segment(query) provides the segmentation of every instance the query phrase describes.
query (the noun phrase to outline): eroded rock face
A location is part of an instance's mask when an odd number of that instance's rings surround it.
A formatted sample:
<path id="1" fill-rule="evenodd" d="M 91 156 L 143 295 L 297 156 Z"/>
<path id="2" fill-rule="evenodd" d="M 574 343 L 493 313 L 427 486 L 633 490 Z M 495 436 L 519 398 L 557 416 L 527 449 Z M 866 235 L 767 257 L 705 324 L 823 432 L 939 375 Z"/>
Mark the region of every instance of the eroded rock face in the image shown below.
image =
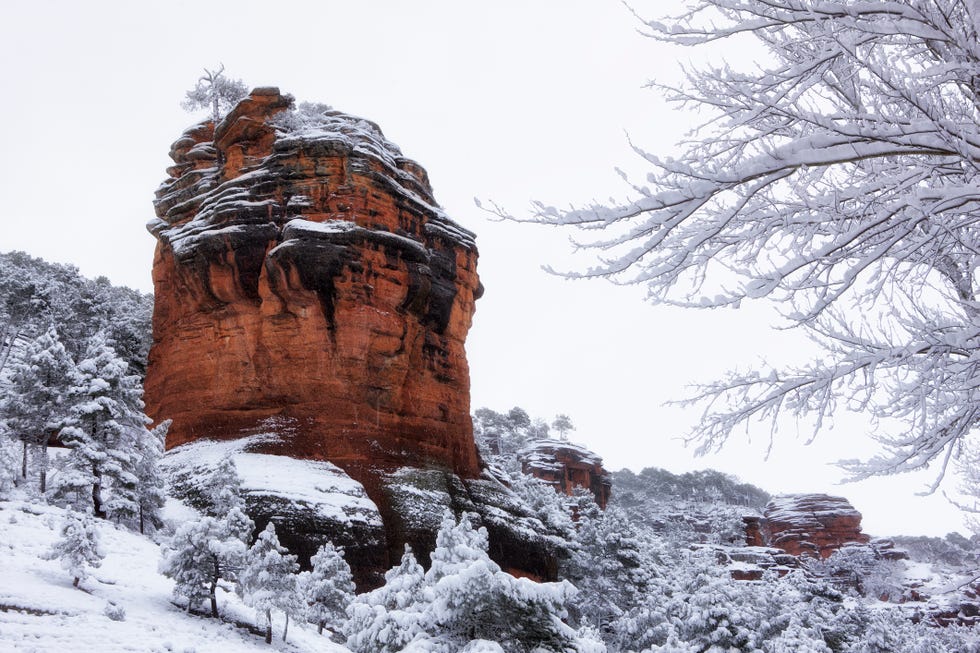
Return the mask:
<path id="1" fill-rule="evenodd" d="M 469 413 L 469 378 L 464 343 L 482 289 L 476 272 L 477 254 L 473 235 L 450 220 L 436 204 L 425 171 L 386 140 L 375 124 L 322 107 L 304 112 L 291 108 L 291 99 L 272 88 L 255 90 L 217 126 L 207 122 L 189 129 L 172 145 L 169 176 L 156 193 L 156 218 L 147 226 L 158 241 L 153 268 L 155 289 L 154 334 L 145 387 L 146 412 L 155 419 L 173 419 L 166 446 L 170 449 L 205 439 L 227 441 L 263 434 L 275 436 L 250 440 L 247 453 L 332 462 L 364 488 L 383 522 L 388 552 L 397 561 L 403 543 L 432 541 L 443 510 L 473 509 L 484 514 L 494 544 L 524 537 L 512 526 L 529 517 L 517 506 L 491 508 L 483 500 L 500 502 L 507 489 L 482 475 Z M 524 549 L 504 544 L 495 557 L 502 565 L 548 579 L 555 560 L 529 540 Z M 422 491 L 421 515 L 406 515 L 395 500 L 392 479 L 406 476 L 441 489 Z M 532 541 L 537 525 L 524 527 Z M 268 423 L 281 425 L 268 434 Z"/>
<path id="2" fill-rule="evenodd" d="M 277 128 L 269 122 L 291 105 L 276 89 L 256 89 L 213 130 L 208 122 L 190 129 L 172 146 L 170 176 L 156 193 L 157 219 L 148 226 L 158 240 L 153 271 L 155 287 L 154 338 L 146 384 L 147 413 L 173 419 L 168 447 L 203 438 L 238 438 L 269 417 L 288 418 L 294 425 L 287 444 L 291 456 L 329 460 L 345 467 L 368 463 L 373 468 L 437 464 L 468 478 L 480 474 L 469 414 L 469 381 L 464 342 L 481 289 L 476 271 L 477 253 L 472 235 L 452 222 L 436 205 L 424 171 L 385 139 L 376 125 L 332 110 L 319 115 L 314 124 Z"/>
<path id="3" fill-rule="evenodd" d="M 774 497 L 766 506 L 763 520 L 747 523 L 749 539 L 752 544 L 763 544 L 778 548 L 792 555 L 826 558 L 846 544 L 863 544 L 869 542 L 869 536 L 861 532 L 861 515 L 845 498 L 819 494 L 803 494 Z"/>
<path id="4" fill-rule="evenodd" d="M 550 484 L 559 492 L 570 495 L 576 487 L 583 488 L 591 492 L 600 508 L 605 509 L 609 499 L 612 484 L 609 475 L 602 466 L 602 458 L 585 448 L 564 440 L 546 439 L 534 442 L 519 453 L 523 473 L 534 476 Z"/>

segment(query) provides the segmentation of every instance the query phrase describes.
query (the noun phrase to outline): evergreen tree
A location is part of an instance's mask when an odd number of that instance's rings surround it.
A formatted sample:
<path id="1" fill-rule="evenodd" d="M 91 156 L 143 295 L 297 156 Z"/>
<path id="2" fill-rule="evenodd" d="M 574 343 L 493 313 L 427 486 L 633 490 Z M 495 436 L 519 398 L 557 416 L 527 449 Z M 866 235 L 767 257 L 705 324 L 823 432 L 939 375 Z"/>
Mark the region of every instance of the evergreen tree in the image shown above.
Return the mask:
<path id="1" fill-rule="evenodd" d="M 246 539 L 250 534 L 254 524 L 241 510 L 234 508 L 223 519 L 207 516 L 181 524 L 163 547 L 159 572 L 175 581 L 174 592 L 175 597 L 186 597 L 188 612 L 196 604 L 209 600 L 212 617 L 218 617 L 216 590 L 220 581 L 224 580 L 234 582 L 241 568 L 246 551 Z"/>
<path id="2" fill-rule="evenodd" d="M 220 460 L 217 466 L 210 474 L 203 488 L 205 503 L 204 509 L 207 514 L 218 517 L 226 514 L 235 507 L 244 511 L 245 505 L 241 493 L 241 479 L 237 472 L 237 468 L 231 455 L 227 455 Z"/>
<path id="3" fill-rule="evenodd" d="M 76 386 L 71 390 L 72 407 L 67 426 L 62 432 L 62 439 L 70 449 L 65 471 L 59 478 L 53 492 L 55 499 L 74 505 L 82 505 L 86 494 L 90 497 L 92 511 L 97 517 L 106 518 L 110 510 L 120 519 L 134 519 L 139 513 L 136 473 L 140 458 L 141 440 L 147 435 L 146 424 L 149 420 L 143 413 L 142 391 L 138 377 L 127 374 L 128 366 L 107 343 L 104 336 L 98 334 L 89 345 L 85 357 L 77 366 Z M 112 488 L 114 495 L 108 504 L 102 490 Z"/>
<path id="4" fill-rule="evenodd" d="M 302 606 L 297 584 L 299 566 L 295 555 L 289 554 L 287 549 L 281 546 L 277 537 L 274 525 L 271 521 L 259 535 L 256 541 L 245 555 L 245 564 L 238 577 L 238 587 L 245 603 L 264 615 L 266 631 L 265 642 L 272 643 L 272 610 L 282 611 L 286 617 L 283 632 L 283 642 L 286 639 L 290 615 L 301 614 Z"/>
<path id="5" fill-rule="evenodd" d="M 425 576 L 426 588 L 423 624 L 432 639 L 448 642 L 452 647 L 461 647 L 474 640 L 484 639 L 499 642 L 506 651 L 565 651 L 575 640 L 574 632 L 561 621 L 565 614 L 564 605 L 575 591 L 568 583 L 535 583 L 525 578 L 518 579 L 503 571 L 488 556 L 487 532 L 483 528 L 473 529 L 465 513 L 457 523 L 448 511 L 437 535 L 437 546 L 431 557 L 433 563 Z"/>
<path id="6" fill-rule="evenodd" d="M 414 638 L 424 632 L 422 626 L 423 615 L 420 599 L 425 583 L 425 573 L 407 544 L 399 565 L 386 572 L 384 586 L 357 596 L 347 609 L 349 618 L 343 627 L 347 647 L 356 653 L 396 653 L 403 650 Z"/>
<path id="7" fill-rule="evenodd" d="M 59 559 L 62 567 L 73 577 L 73 586 L 77 588 L 88 576 L 89 569 L 99 567 L 104 556 L 96 523 L 90 515 L 67 510 L 61 528 L 59 540 L 42 557 L 50 560 Z"/>
<path id="8" fill-rule="evenodd" d="M 7 436 L 3 429 L 2 422 L 0 422 L 0 500 L 6 499 L 16 486 L 16 482 L 18 475 L 18 469 L 19 464 L 18 457 L 14 449 L 14 441 Z"/>
<path id="9" fill-rule="evenodd" d="M 343 558 L 343 551 L 328 541 L 310 559 L 312 570 L 303 574 L 301 586 L 303 598 L 306 605 L 306 617 L 308 622 L 317 625 L 318 633 L 322 634 L 324 628 L 327 623 L 341 624 L 346 618 L 346 610 L 353 599 L 355 588 L 350 567 Z"/>
<path id="10" fill-rule="evenodd" d="M 31 447 L 38 449 L 38 464 L 39 489 L 43 494 L 47 489 L 48 445 L 58 434 L 68 419 L 68 397 L 71 385 L 75 378 L 75 365 L 60 339 L 57 330 L 52 326 L 39 336 L 27 342 L 24 349 L 12 364 L 9 373 L 9 384 L 0 403 L 0 414 L 5 424 L 6 431 L 22 443 L 21 477 L 26 480 L 28 471 L 28 452 Z"/>
<path id="11" fill-rule="evenodd" d="M 172 421 L 168 419 L 142 434 L 138 444 L 138 459 L 135 474 L 138 481 L 137 486 L 136 502 L 138 510 L 138 527 L 141 534 L 145 532 L 145 527 L 148 522 L 156 529 L 161 525 L 160 513 L 166 503 L 166 480 L 159 464 L 164 452 L 166 434 Z"/>
<path id="12" fill-rule="evenodd" d="M 579 588 L 579 592 L 569 604 L 574 624 L 592 626 L 602 630 L 630 608 L 638 604 L 651 586 L 661 564 L 659 558 L 663 550 L 646 533 L 634 526 L 623 511 L 615 507 L 601 511 L 590 492 L 584 491 L 575 493 L 577 520 L 572 542 L 572 554 L 561 570 L 561 575 Z"/>

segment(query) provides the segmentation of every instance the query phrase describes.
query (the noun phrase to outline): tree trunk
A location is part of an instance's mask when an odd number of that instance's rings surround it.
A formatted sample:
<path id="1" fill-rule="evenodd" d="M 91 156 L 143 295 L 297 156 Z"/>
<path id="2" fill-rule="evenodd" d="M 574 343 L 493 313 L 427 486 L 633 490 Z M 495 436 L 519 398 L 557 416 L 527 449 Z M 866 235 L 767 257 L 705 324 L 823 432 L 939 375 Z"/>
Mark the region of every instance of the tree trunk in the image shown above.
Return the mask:
<path id="1" fill-rule="evenodd" d="M 46 493 L 46 479 L 48 464 L 48 459 L 47 442 L 40 444 L 41 453 L 40 458 L 39 481 L 40 492 L 42 496 Z"/>
<path id="2" fill-rule="evenodd" d="M 268 644 L 272 644 L 272 634 L 271 613 L 271 609 L 267 609 L 266 612 L 267 627 L 266 628 L 265 642 Z"/>
<path id="3" fill-rule="evenodd" d="M 26 480 L 27 476 L 28 456 L 28 443 L 26 439 L 22 441 L 23 446 L 22 465 L 22 479 Z"/>
<path id="4" fill-rule="evenodd" d="M 218 613 L 216 598 L 216 591 L 217 579 L 218 578 L 214 577 L 211 582 L 209 595 L 211 608 L 212 618 L 218 618 L 219 614 Z"/>
<path id="5" fill-rule="evenodd" d="M 107 515 L 104 509 L 101 494 L 101 477 L 96 473 L 96 481 L 92 487 L 92 491 L 93 509 L 95 517 L 102 519 L 105 519 Z"/>
<path id="6" fill-rule="evenodd" d="M 144 513 L 142 503 L 139 507 L 139 532 L 141 535 L 144 534 Z"/>
<path id="7" fill-rule="evenodd" d="M 324 621 L 320 621 L 319 623 L 318 621 L 318 634 L 321 635 L 323 631 L 325 623 Z"/>
<path id="8" fill-rule="evenodd" d="M 79 584 L 80 580 L 80 578 L 78 577 L 74 577 L 73 586 L 73 587 L 77 588 Z"/>
<path id="9" fill-rule="evenodd" d="M 285 615 L 285 621 L 282 639 L 283 642 L 286 642 L 289 622 L 289 615 L 287 612 Z"/>

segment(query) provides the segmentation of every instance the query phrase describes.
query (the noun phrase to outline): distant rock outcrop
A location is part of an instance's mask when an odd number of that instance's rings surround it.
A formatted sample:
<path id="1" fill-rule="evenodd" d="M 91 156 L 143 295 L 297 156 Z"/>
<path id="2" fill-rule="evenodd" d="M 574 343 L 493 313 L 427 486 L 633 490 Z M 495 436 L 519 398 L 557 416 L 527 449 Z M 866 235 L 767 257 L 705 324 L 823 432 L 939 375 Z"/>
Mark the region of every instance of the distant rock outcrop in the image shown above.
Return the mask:
<path id="1" fill-rule="evenodd" d="M 819 494 L 798 494 L 773 497 L 766 507 L 762 518 L 752 517 L 746 519 L 746 538 L 749 545 L 774 547 L 793 555 L 826 558 L 846 544 L 865 544 L 871 539 L 861 531 L 861 515 L 845 498 Z"/>
<path id="2" fill-rule="evenodd" d="M 583 488 L 591 492 L 600 508 L 605 509 L 611 492 L 611 481 L 609 475 L 602 466 L 602 458 L 584 447 L 562 440 L 547 439 L 536 441 L 521 451 L 518 456 L 525 474 L 529 474 L 554 486 L 560 492 L 571 495 L 575 487 Z"/>
<path id="3" fill-rule="evenodd" d="M 154 335 L 145 385 L 147 413 L 156 419 L 171 418 L 167 449 L 202 441 L 252 438 L 243 452 L 331 462 L 363 488 L 385 526 L 382 550 L 361 556 L 378 562 L 378 573 L 410 542 L 422 553 L 432 548 L 442 510 L 472 509 L 482 513 L 500 564 L 547 578 L 554 565 L 546 553 L 521 540 L 519 506 L 489 507 L 486 501 L 507 502 L 505 487 L 483 474 L 473 437 L 469 407 L 469 376 L 464 343 L 481 292 L 474 235 L 453 222 L 436 204 L 424 168 L 404 157 L 373 123 L 321 106 L 298 110 L 276 88 L 260 88 L 236 106 L 218 125 L 206 121 L 186 131 L 172 146 L 169 175 L 155 195 L 156 218 L 147 227 L 158 240 L 153 268 L 155 290 Z"/>

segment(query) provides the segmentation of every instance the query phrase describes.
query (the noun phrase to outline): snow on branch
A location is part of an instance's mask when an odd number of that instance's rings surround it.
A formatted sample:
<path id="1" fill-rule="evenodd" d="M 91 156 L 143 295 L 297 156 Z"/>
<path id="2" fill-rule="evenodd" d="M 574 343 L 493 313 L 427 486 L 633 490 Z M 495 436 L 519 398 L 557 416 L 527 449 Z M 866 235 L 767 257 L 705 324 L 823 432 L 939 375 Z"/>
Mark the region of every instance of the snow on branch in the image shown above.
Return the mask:
<path id="1" fill-rule="evenodd" d="M 628 180 L 634 196 L 619 204 L 595 204 L 564 210 L 538 203 L 527 221 L 581 230 L 575 246 L 597 254 L 593 266 L 561 275 L 595 277 L 646 286 L 651 301 L 694 307 L 737 306 L 741 300 L 765 297 L 782 302 L 787 316 L 826 345 L 828 356 L 800 369 L 736 375 L 702 388 L 694 399 L 708 406 L 696 438 L 702 451 L 717 448 L 738 427 L 763 419 L 775 425 L 780 414 L 827 416 L 840 406 L 867 411 L 877 419 L 899 418 L 909 429 L 900 436 L 882 435 L 883 455 L 849 468 L 856 477 L 920 468 L 937 458 L 946 460 L 977 425 L 977 326 L 980 322 L 976 283 L 980 257 L 980 46 L 977 7 L 959 0 L 854 1 L 840 0 L 696 0 L 675 20 L 646 22 L 649 37 L 692 47 L 730 38 L 753 38 L 768 52 L 763 64 L 735 67 L 729 64 L 690 70 L 682 87 L 652 86 L 681 108 L 696 107 L 708 116 L 674 160 L 633 148 L 653 167 L 645 181 Z"/>

